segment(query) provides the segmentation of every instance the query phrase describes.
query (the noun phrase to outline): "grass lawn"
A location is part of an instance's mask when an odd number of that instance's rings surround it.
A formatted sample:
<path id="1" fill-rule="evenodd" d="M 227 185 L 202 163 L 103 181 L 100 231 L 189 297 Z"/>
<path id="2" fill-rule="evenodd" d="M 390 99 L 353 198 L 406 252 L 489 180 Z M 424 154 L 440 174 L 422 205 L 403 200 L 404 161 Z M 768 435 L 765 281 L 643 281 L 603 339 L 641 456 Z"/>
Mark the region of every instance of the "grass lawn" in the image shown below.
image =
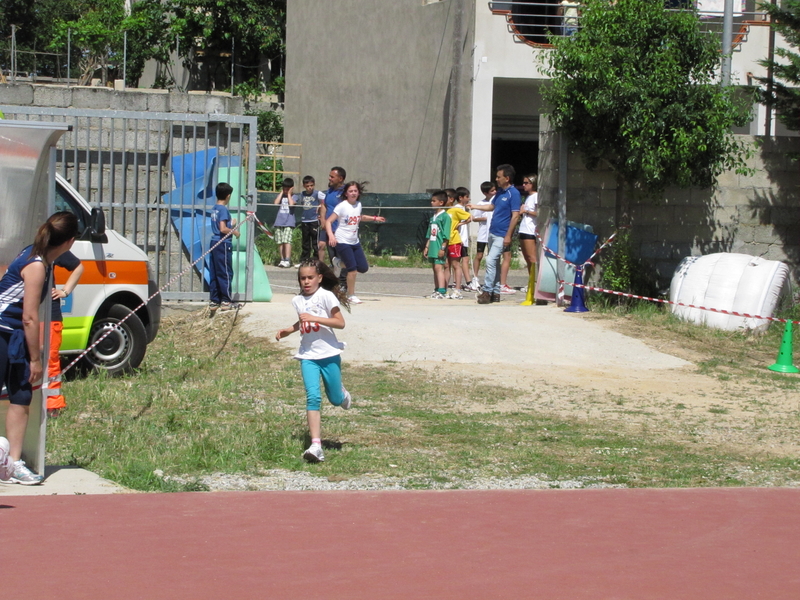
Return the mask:
<path id="1" fill-rule="evenodd" d="M 215 472 L 256 476 L 271 470 L 304 471 L 336 482 L 365 476 L 386 478 L 405 488 L 448 488 L 481 487 L 481 482 L 535 477 L 553 487 L 582 487 L 600 485 L 647 487 L 746 485 L 753 482 L 742 474 L 757 472 L 768 475 L 759 479 L 760 485 L 791 485 L 800 480 L 800 461 L 795 457 L 698 444 L 692 439 L 669 435 L 645 422 L 571 418 L 547 411 L 493 411 L 493 402 L 521 394 L 519 390 L 491 388 L 478 381 L 451 380 L 435 372 L 392 363 L 368 366 L 344 363 L 345 380 L 354 397 L 354 408 L 348 412 L 323 405 L 323 438 L 327 447 L 325 464 L 308 465 L 299 458 L 307 443 L 304 392 L 298 365 L 283 348 L 267 340 L 248 337 L 237 329 L 236 314 L 221 314 L 210 320 L 200 311 L 167 317 L 138 374 L 116 379 L 94 374 L 64 384 L 69 408 L 48 426 L 48 464 L 82 466 L 129 488 L 152 491 L 207 490 L 202 478 Z M 704 368 L 723 376 L 735 368 L 729 360 L 753 344 L 751 337 L 710 334 L 724 340 Z M 675 324 L 656 315 L 640 317 L 660 335 L 693 344 L 698 329 Z M 786 386 L 786 394 L 800 394 L 800 379 L 764 374 L 765 385 Z M 766 339 L 763 352 L 773 354 L 778 344 Z"/>

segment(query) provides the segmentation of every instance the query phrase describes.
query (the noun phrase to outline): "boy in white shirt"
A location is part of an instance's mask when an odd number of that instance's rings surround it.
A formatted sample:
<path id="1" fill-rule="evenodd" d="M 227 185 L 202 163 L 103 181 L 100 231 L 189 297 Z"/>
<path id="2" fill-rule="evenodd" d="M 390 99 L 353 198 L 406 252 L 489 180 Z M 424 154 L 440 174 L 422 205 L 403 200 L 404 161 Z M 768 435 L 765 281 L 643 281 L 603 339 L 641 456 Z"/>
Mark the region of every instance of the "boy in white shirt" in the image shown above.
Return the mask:
<path id="1" fill-rule="evenodd" d="M 479 292 L 480 286 L 478 277 L 480 266 L 488 240 L 489 228 L 492 212 L 474 209 L 471 210 L 472 220 L 478 224 L 476 255 L 473 261 L 473 276 L 470 285 L 471 291 Z M 490 205 L 493 198 L 496 192 L 495 184 L 490 181 L 484 181 L 480 187 L 481 191 L 484 196 L 483 200 L 477 203 L 478 206 Z"/>

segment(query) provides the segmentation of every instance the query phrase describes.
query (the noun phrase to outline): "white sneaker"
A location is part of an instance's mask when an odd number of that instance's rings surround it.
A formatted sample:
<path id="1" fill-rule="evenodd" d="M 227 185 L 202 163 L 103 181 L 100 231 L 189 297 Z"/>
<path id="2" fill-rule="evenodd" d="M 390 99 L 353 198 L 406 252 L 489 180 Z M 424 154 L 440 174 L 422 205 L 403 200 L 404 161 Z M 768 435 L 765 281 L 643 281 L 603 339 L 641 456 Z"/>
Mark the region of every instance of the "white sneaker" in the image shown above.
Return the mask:
<path id="1" fill-rule="evenodd" d="M 13 476 L 15 469 L 15 463 L 9 454 L 10 450 L 10 445 L 8 440 L 4 437 L 0 437 L 0 480 L 7 481 Z"/>
<path id="2" fill-rule="evenodd" d="M 528 286 L 525 286 L 520 289 L 521 294 L 522 293 L 527 293 L 528 291 Z"/>
<path id="3" fill-rule="evenodd" d="M 470 283 L 469 285 L 470 289 L 474 292 L 478 292 L 480 288 L 480 284 L 478 278 L 474 277 Z"/>
<path id="4" fill-rule="evenodd" d="M 444 299 L 447 297 L 446 296 L 437 291 L 434 291 L 431 295 L 427 296 L 427 298 L 432 299 Z"/>
<path id="5" fill-rule="evenodd" d="M 447 298 L 449 299 L 458 300 L 463 299 L 463 295 L 457 290 L 453 289 L 448 295 Z"/>
<path id="6" fill-rule="evenodd" d="M 342 409 L 347 410 L 351 409 L 352 401 L 352 397 L 350 393 L 342 386 L 342 390 L 344 397 L 344 399 L 340 405 Z"/>
<path id="7" fill-rule="evenodd" d="M 332 262 L 332 266 L 337 270 L 341 270 L 343 266 L 341 260 L 337 257 L 333 257 Z"/>
<path id="8" fill-rule="evenodd" d="M 508 295 L 517 293 L 517 290 L 507 285 L 503 285 L 500 290 L 500 294 L 504 295 Z"/>
<path id="9" fill-rule="evenodd" d="M 5 483 L 27 485 L 36 485 L 41 484 L 43 480 L 43 476 L 34 473 L 25 466 L 25 461 L 20 460 L 13 463 L 14 471 L 10 478 L 6 481 L 1 482 Z"/>
<path id="10" fill-rule="evenodd" d="M 357 296 L 353 295 L 348 297 L 348 302 L 352 305 L 357 305 L 363 303 Z"/>
<path id="11" fill-rule="evenodd" d="M 321 445 L 313 444 L 303 453 L 302 458 L 310 463 L 315 463 L 322 462 L 325 460 L 323 451 Z"/>

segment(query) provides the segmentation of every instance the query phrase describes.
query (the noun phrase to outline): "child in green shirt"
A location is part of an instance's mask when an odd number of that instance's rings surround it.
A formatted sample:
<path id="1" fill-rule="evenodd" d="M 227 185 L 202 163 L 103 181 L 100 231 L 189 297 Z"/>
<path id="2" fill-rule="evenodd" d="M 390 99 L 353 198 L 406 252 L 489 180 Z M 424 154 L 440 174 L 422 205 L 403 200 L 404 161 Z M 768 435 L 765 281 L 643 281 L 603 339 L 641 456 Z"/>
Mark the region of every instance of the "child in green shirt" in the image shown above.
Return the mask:
<path id="1" fill-rule="evenodd" d="M 424 253 L 433 267 L 434 285 L 435 291 L 429 297 L 433 299 L 444 299 L 446 291 L 446 279 L 445 266 L 447 262 L 447 251 L 451 230 L 451 220 L 444 207 L 447 200 L 447 195 L 442 189 L 433 193 L 431 197 L 431 205 L 436 211 L 429 224 L 426 243 Z"/>

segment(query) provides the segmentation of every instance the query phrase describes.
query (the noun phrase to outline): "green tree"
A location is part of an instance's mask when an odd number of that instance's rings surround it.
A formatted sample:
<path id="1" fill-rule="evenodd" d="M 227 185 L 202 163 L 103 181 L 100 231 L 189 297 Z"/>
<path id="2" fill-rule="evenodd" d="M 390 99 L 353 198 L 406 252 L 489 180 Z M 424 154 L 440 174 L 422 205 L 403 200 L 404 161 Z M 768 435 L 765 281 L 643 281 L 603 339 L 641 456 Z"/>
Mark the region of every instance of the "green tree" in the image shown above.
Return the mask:
<path id="1" fill-rule="evenodd" d="M 235 56 L 231 58 L 238 66 L 248 68 L 247 76 L 237 75 L 237 81 L 258 81 L 258 66 L 262 57 L 276 57 L 284 52 L 285 10 L 286 0 L 172 0 L 170 7 L 173 14 L 172 32 L 180 38 L 180 53 L 186 59 L 195 60 L 200 56 L 206 65 L 210 87 L 218 78 L 222 88 L 229 86 L 230 70 L 222 71 L 222 66 L 229 63 L 231 50 L 235 45 Z"/>
<path id="2" fill-rule="evenodd" d="M 545 57 L 545 68 L 553 84 L 543 90 L 543 94 L 552 107 L 552 120 L 557 131 L 562 131 L 581 152 L 588 169 L 596 168 L 603 161 L 617 174 L 616 226 L 629 225 L 632 193 L 655 196 L 669 185 L 710 187 L 721 172 L 728 169 L 746 172 L 745 160 L 749 151 L 747 146 L 733 137 L 730 127 L 746 125 L 753 105 L 750 99 L 738 97 L 733 88 L 723 88 L 716 82 L 720 59 L 718 39 L 701 31 L 696 13 L 690 10 L 666 11 L 662 0 L 587 0 L 583 7 L 579 31 L 571 37 L 551 39 L 555 48 Z"/>
<path id="3" fill-rule="evenodd" d="M 782 60 L 769 59 L 760 61 L 761 65 L 772 71 L 772 78 L 758 78 L 759 81 L 767 86 L 762 94 L 763 100 L 767 105 L 777 110 L 778 119 L 789 128 L 795 130 L 800 130 L 800 55 L 784 48 L 777 48 L 774 55 Z M 782 5 L 765 4 L 760 7 L 771 16 L 771 26 L 782 35 L 789 45 L 795 48 L 800 47 L 800 0 L 783 0 Z"/>
<path id="4" fill-rule="evenodd" d="M 108 81 L 111 69 L 115 77 L 122 77 L 124 59 L 127 83 L 135 86 L 147 60 L 153 58 L 164 62 L 168 61 L 172 36 L 169 31 L 168 14 L 160 0 L 141 0 L 133 4 L 130 14 L 126 13 L 124 0 L 71 0 L 64 4 L 55 24 L 49 43 L 52 50 L 66 51 L 69 37 L 71 45 L 76 49 L 81 83 L 86 85 L 99 69 L 103 83 Z"/>

